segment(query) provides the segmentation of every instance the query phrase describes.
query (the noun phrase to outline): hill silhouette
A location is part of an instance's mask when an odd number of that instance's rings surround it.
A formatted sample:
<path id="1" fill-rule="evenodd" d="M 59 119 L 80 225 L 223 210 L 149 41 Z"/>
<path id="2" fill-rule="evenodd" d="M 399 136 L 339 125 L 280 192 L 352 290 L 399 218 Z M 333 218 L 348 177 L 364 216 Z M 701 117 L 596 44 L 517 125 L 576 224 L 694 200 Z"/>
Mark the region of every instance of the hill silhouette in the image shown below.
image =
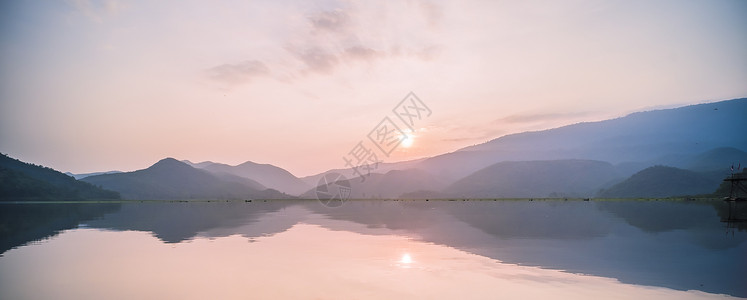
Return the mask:
<path id="1" fill-rule="evenodd" d="M 272 189 L 266 189 L 261 185 L 244 178 L 238 178 L 226 175 L 219 176 L 206 171 L 194 168 L 187 164 L 172 158 L 165 158 L 148 168 L 132 172 L 97 175 L 84 178 L 83 181 L 99 185 L 120 192 L 124 198 L 142 200 L 146 199 L 153 200 L 211 199 L 223 199 L 270 198 L 274 199 L 289 198 L 284 194 Z"/>
<path id="2" fill-rule="evenodd" d="M 532 161 L 502 162 L 491 165 L 459 180 L 442 191 L 458 197 L 479 198 L 570 197 L 585 197 L 593 195 L 599 187 L 619 176 L 612 165 L 606 162 L 586 160 L 554 160 L 550 161 Z"/>
<path id="3" fill-rule="evenodd" d="M 311 187 L 286 170 L 270 164 L 260 164 L 248 161 L 239 165 L 231 166 L 226 164 L 210 162 L 203 162 L 194 164 L 190 163 L 193 167 L 199 168 L 217 174 L 231 174 L 255 181 L 266 187 L 270 188 L 293 195 L 298 195 L 308 190 Z"/>
<path id="4" fill-rule="evenodd" d="M 53 169 L 23 162 L 3 154 L 0 157 L 0 200 L 9 201 L 25 201 L 34 200 L 38 201 L 49 200 L 108 200 L 121 198 L 118 193 L 100 188 L 89 183 L 80 181 Z"/>
<path id="5" fill-rule="evenodd" d="M 478 145 L 463 148 L 457 151 L 428 158 L 411 167 L 426 171 L 447 181 L 453 182 L 487 166 L 504 161 L 517 161 L 579 159 L 605 161 L 613 164 L 642 162 L 643 164 L 636 172 L 657 163 L 657 159 L 668 156 L 693 156 L 715 148 L 728 147 L 747 150 L 747 136 L 741 128 L 747 128 L 747 98 L 746 98 L 667 109 L 634 113 L 620 118 L 596 122 L 580 123 L 547 130 L 506 135 Z"/>
<path id="6" fill-rule="evenodd" d="M 629 178 L 599 193 L 599 197 L 610 198 L 629 198 L 662 197 L 689 196 L 693 195 L 712 194 L 717 188 L 721 180 L 705 174 L 677 168 L 665 166 L 654 166 L 643 170 L 635 174 Z"/>
<path id="7" fill-rule="evenodd" d="M 444 186 L 440 180 L 421 170 L 411 169 L 406 170 L 393 170 L 384 174 L 372 173 L 363 180 L 359 177 L 347 178 L 351 188 L 350 199 L 367 199 L 371 198 L 388 199 L 398 198 L 409 192 L 416 190 L 422 190 L 439 189 Z M 316 187 L 301 195 L 302 198 L 309 198 L 314 199 L 316 196 Z"/>

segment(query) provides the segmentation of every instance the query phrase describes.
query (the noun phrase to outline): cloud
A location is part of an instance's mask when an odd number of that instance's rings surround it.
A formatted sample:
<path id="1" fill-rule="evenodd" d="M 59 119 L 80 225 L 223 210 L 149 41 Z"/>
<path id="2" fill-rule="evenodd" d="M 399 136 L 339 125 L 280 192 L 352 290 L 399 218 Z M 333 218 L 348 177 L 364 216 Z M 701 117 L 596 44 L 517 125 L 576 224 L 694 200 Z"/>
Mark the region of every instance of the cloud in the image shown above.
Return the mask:
<path id="1" fill-rule="evenodd" d="M 355 46 L 344 49 L 344 57 L 355 60 L 363 60 L 370 61 L 374 59 L 386 56 L 386 53 L 381 52 L 367 47 L 361 46 Z"/>
<path id="2" fill-rule="evenodd" d="M 250 60 L 232 64 L 225 64 L 213 67 L 207 70 L 208 76 L 214 80 L 230 84 L 238 84 L 248 82 L 254 77 L 266 75 L 270 73 L 269 69 L 263 62 L 256 60 Z"/>
<path id="3" fill-rule="evenodd" d="M 291 50 L 292 53 L 303 62 L 306 66 L 308 71 L 316 72 L 321 73 L 330 73 L 338 63 L 339 61 L 336 55 L 330 53 L 320 48 L 308 48 L 310 49 L 298 50 Z"/>
<path id="4" fill-rule="evenodd" d="M 350 24 L 350 18 L 348 14 L 344 11 L 337 9 L 338 10 L 320 12 L 309 16 L 308 19 L 315 30 L 325 31 L 340 32 L 345 30 Z"/>
<path id="5" fill-rule="evenodd" d="M 283 37 L 278 39 L 271 38 L 272 42 L 263 45 L 267 50 L 271 48 L 278 51 L 267 51 L 265 56 L 255 55 L 241 65 L 228 64 L 211 68 L 210 78 L 233 83 L 246 83 L 248 78 L 268 73 L 268 69 L 272 69 L 274 78 L 286 82 L 314 74 L 321 75 L 332 75 L 342 66 L 356 67 L 356 62 L 377 63 L 385 59 L 432 61 L 438 58 L 443 49 L 438 43 L 434 26 L 440 22 L 443 12 L 440 6 L 424 0 L 411 2 L 396 2 L 391 5 L 380 5 L 363 1 L 351 1 L 342 6 L 324 10 L 299 12 L 292 18 L 293 22 L 283 29 Z M 268 66 L 256 61 L 266 62 Z"/>

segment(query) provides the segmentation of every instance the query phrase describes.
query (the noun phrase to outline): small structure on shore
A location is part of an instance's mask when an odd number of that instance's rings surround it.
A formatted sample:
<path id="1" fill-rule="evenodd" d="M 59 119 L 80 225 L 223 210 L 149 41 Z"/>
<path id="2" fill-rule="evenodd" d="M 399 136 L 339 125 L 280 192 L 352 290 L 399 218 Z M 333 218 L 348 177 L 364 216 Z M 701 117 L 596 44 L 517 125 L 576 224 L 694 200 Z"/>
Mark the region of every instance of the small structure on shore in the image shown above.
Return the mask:
<path id="1" fill-rule="evenodd" d="M 726 201 L 747 201 L 747 177 L 743 174 L 738 174 L 732 173 L 730 177 L 723 180 L 730 183 L 730 189 L 729 196 L 724 199 Z"/>

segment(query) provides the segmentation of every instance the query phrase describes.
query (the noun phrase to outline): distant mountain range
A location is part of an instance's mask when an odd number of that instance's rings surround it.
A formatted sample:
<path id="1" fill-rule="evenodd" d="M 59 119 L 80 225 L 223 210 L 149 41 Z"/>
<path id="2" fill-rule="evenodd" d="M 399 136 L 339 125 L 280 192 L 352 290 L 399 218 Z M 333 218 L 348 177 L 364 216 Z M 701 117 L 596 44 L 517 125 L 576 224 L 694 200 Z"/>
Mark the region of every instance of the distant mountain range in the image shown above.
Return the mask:
<path id="1" fill-rule="evenodd" d="M 381 182 L 388 182 L 389 172 L 376 176 L 381 177 L 371 181 L 378 193 L 370 188 L 357 187 L 375 195 L 383 195 L 402 190 L 402 186 L 411 186 L 410 191 L 399 196 L 411 198 L 440 198 L 457 197 L 480 198 L 523 197 L 590 197 L 599 195 L 599 190 L 608 188 L 649 167 L 659 165 L 675 167 L 695 172 L 710 179 L 709 184 L 698 185 L 702 188 L 714 188 L 713 180 L 721 181 L 728 174 L 730 164 L 747 161 L 747 153 L 739 149 L 747 149 L 747 98 L 661 110 L 634 113 L 624 117 L 606 121 L 581 123 L 548 130 L 507 135 L 484 143 L 422 160 L 387 164 L 387 170 L 418 170 L 427 174 L 433 179 L 430 186 L 415 178 L 400 178 L 395 186 L 382 186 Z M 666 192 L 647 190 L 642 192 L 652 197 L 693 195 L 693 190 L 673 188 Z M 660 183 L 674 187 L 681 185 L 676 176 L 662 178 Z M 621 193 L 617 197 L 627 197 L 633 194 Z M 695 189 L 700 195 L 704 189 Z"/>
<path id="2" fill-rule="evenodd" d="M 385 199 L 398 198 L 403 194 L 415 191 L 430 190 L 442 187 L 446 184 L 439 179 L 424 171 L 416 169 L 409 169 L 405 170 L 392 170 L 384 174 L 373 173 L 363 178 L 359 177 L 353 177 L 347 179 L 351 187 L 350 198 L 357 199 L 384 198 Z M 316 188 L 300 195 L 300 198 L 316 199 Z"/>
<path id="3" fill-rule="evenodd" d="M 90 176 L 81 180 L 119 192 L 125 199 L 161 200 L 210 199 L 282 199 L 291 197 L 276 190 L 266 188 L 262 185 L 249 179 L 228 174 L 214 174 L 207 171 L 195 168 L 185 163 L 172 158 L 166 158 L 146 169 L 131 172 Z"/>
<path id="4" fill-rule="evenodd" d="M 120 193 L 125 199 L 208 199 L 281 198 L 296 196 L 315 199 L 316 186 L 324 175 L 335 172 L 348 176 L 352 188 L 351 198 L 453 198 L 486 198 L 593 197 L 662 197 L 706 194 L 715 190 L 723 178 L 728 175 L 730 165 L 747 162 L 747 98 L 731 100 L 676 108 L 635 113 L 616 119 L 575 124 L 547 130 L 507 135 L 481 144 L 436 156 L 409 161 L 380 163 L 377 169 L 363 180 L 353 176 L 350 169 L 335 169 L 300 178 L 277 166 L 247 162 L 234 166 L 209 161 L 197 163 L 167 158 L 144 170 L 122 173 L 118 171 L 72 175 L 85 181 Z"/>
<path id="5" fill-rule="evenodd" d="M 738 99 L 683 107 L 679 108 L 634 113 L 624 117 L 605 121 L 574 124 L 554 129 L 508 135 L 477 145 L 464 148 L 454 152 L 436 156 L 425 160 L 415 167 L 429 172 L 435 175 L 455 181 L 480 169 L 502 161 L 522 161 L 568 159 L 580 159 L 604 161 L 614 164 L 628 164 L 645 163 L 637 169 L 632 170 L 631 174 L 653 165 L 660 164 L 660 160 L 673 157 L 686 157 L 700 154 L 716 148 L 729 147 L 743 150 L 747 150 L 747 98 Z"/>
<path id="6" fill-rule="evenodd" d="M 225 164 L 210 162 L 193 163 L 188 161 L 183 161 L 191 166 L 208 171 L 214 174 L 229 174 L 249 179 L 257 182 L 267 187 L 293 195 L 297 195 L 309 190 L 312 186 L 307 184 L 300 179 L 296 177 L 286 170 L 269 164 L 260 164 L 248 161 L 239 165 L 233 166 Z"/>

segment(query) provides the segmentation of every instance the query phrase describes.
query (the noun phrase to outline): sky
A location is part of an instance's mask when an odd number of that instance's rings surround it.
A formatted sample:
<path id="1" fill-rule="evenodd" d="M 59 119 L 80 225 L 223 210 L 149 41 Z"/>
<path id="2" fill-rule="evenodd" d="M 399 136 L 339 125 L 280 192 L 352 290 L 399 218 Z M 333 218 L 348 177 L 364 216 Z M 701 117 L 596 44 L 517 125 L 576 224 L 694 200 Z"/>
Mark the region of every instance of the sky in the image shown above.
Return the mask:
<path id="1" fill-rule="evenodd" d="M 379 161 L 392 162 L 438 155 L 508 134 L 623 116 L 631 112 L 747 97 L 747 1 L 479 1 L 190 1 L 77 1 L 5 1 L 0 4 L 0 151 L 17 159 L 75 173 L 140 170 L 165 157 L 236 164 L 248 161 L 277 165 L 300 177 L 346 166 L 343 159 L 361 142 L 365 150 L 378 151 L 369 137 L 387 117 L 404 132 L 408 140 L 387 155 L 379 152 Z M 426 110 L 407 128 L 395 109 L 412 92 Z"/>

